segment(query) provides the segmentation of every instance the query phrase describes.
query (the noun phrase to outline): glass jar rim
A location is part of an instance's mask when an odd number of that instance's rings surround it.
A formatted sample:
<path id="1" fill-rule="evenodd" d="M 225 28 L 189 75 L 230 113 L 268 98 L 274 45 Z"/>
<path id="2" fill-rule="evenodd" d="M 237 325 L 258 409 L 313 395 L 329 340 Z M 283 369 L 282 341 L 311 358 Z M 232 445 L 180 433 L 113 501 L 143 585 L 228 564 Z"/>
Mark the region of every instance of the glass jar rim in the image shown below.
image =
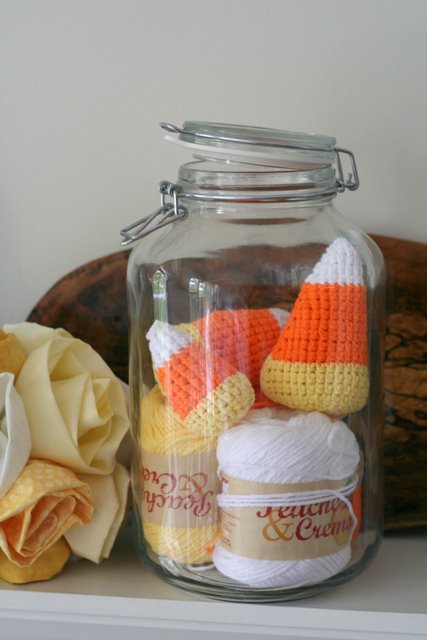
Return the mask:
<path id="1" fill-rule="evenodd" d="M 192 198 L 202 200 L 255 201 L 270 201 L 284 201 L 292 199 L 303 199 L 329 195 L 336 195 L 336 185 L 335 172 L 332 166 L 326 165 L 304 170 L 298 169 L 289 170 L 264 166 L 244 165 L 237 163 L 203 160 L 197 160 L 180 166 L 178 175 L 177 186 L 181 197 Z"/>

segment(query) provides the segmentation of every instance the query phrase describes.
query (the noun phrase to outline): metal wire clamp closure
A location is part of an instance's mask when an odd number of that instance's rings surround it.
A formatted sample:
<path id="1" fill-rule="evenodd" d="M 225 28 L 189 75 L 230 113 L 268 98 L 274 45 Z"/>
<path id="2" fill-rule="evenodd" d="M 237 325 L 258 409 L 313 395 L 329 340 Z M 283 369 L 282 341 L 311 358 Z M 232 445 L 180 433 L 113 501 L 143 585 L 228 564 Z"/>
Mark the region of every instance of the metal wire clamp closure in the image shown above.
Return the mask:
<path id="1" fill-rule="evenodd" d="M 335 147 L 337 171 L 336 183 L 338 192 L 343 192 L 347 189 L 354 192 L 360 185 L 354 154 L 349 150 Z M 351 173 L 349 173 L 345 179 L 343 168 L 341 155 L 346 155 L 349 157 L 351 165 Z"/>
<path id="2" fill-rule="evenodd" d="M 127 246 L 155 231 L 177 220 L 182 220 L 186 219 L 188 215 L 188 211 L 184 206 L 180 205 L 178 200 L 179 186 L 167 181 L 161 181 L 158 187 L 160 194 L 160 206 L 157 210 L 126 227 L 119 232 L 122 237 L 121 246 Z M 354 154 L 349 150 L 335 147 L 336 163 L 337 167 L 336 188 L 337 192 L 343 192 L 347 189 L 354 192 L 360 185 Z M 342 155 L 348 156 L 351 164 L 351 171 L 345 178 L 343 168 Z M 172 202 L 165 202 L 166 195 L 172 198 Z M 159 216 L 162 219 L 156 221 Z"/>
<path id="3" fill-rule="evenodd" d="M 162 181 L 158 187 L 160 194 L 160 201 L 161 205 L 157 210 L 126 227 L 119 232 L 124 237 L 121 242 L 121 246 L 127 246 L 135 241 L 145 237 L 153 231 L 161 228 L 173 222 L 178 219 L 183 220 L 187 218 L 189 212 L 186 208 L 179 204 L 178 197 L 178 186 L 168 181 Z M 172 202 L 165 202 L 166 195 L 172 198 Z M 156 221 L 159 216 L 161 218 Z"/>

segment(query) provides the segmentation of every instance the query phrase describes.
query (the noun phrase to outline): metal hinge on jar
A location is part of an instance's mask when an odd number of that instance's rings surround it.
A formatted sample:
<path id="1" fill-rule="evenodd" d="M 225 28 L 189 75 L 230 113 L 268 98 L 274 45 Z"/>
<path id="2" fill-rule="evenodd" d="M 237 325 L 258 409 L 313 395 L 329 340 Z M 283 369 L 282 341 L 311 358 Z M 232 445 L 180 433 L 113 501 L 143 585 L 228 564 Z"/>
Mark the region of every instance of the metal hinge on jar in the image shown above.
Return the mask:
<path id="1" fill-rule="evenodd" d="M 126 246 L 148 235 L 153 231 L 161 228 L 177 220 L 183 220 L 187 218 L 188 212 L 186 208 L 178 203 L 178 186 L 168 181 L 162 181 L 159 185 L 160 199 L 161 205 L 157 210 L 126 227 L 119 232 L 124 237 L 121 242 L 121 246 Z M 172 202 L 165 202 L 166 195 L 172 198 Z"/>
<path id="2" fill-rule="evenodd" d="M 355 159 L 353 153 L 349 150 L 335 147 L 337 171 L 336 183 L 338 192 L 343 192 L 347 189 L 351 191 L 357 190 L 360 184 Z M 344 173 L 341 155 L 346 155 L 349 157 L 351 165 L 351 173 L 347 174 L 347 178 L 344 177 Z"/>
<path id="3" fill-rule="evenodd" d="M 158 189 L 160 193 L 160 206 L 157 210 L 126 227 L 119 232 L 123 238 L 121 242 L 121 246 L 127 246 L 140 239 L 161 228 L 178 220 L 185 220 L 188 215 L 188 211 L 184 206 L 180 204 L 178 199 L 179 187 L 175 184 L 168 181 L 163 181 L 159 183 Z M 343 192 L 347 189 L 354 192 L 359 186 L 359 179 L 355 159 L 353 154 L 350 150 L 335 147 L 334 150 L 336 158 L 337 174 L 336 179 L 336 188 L 337 192 Z M 349 157 L 351 168 L 351 172 L 344 176 L 344 172 L 342 158 L 343 154 Z M 172 197 L 172 202 L 166 202 L 166 196 Z"/>

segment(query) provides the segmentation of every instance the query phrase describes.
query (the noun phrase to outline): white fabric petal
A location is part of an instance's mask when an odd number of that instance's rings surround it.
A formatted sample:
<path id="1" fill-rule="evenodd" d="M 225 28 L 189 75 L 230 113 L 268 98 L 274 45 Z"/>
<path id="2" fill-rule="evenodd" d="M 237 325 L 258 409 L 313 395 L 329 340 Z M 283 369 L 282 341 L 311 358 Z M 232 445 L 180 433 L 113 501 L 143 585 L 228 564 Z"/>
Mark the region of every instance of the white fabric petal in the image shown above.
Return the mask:
<path id="1" fill-rule="evenodd" d="M 28 423 L 23 401 L 14 387 L 14 376 L 9 373 L 1 373 L 0 378 L 0 499 L 6 494 L 15 482 L 29 458 L 31 446 L 31 441 Z"/>

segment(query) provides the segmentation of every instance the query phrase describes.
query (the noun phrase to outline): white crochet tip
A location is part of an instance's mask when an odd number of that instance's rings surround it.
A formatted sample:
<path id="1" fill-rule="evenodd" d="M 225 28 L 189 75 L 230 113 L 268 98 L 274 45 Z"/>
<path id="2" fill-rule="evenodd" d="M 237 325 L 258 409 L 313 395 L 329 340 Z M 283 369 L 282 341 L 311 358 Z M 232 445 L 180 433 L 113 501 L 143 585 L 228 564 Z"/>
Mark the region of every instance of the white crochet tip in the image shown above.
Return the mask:
<path id="1" fill-rule="evenodd" d="M 340 237 L 335 240 L 326 250 L 320 260 L 315 266 L 312 273 L 306 278 L 306 282 L 312 284 L 350 284 L 359 285 L 363 284 L 363 275 L 362 266 L 359 255 L 350 243 L 345 239 Z"/>
<path id="2" fill-rule="evenodd" d="M 287 322 L 289 318 L 290 314 L 289 312 L 283 309 L 277 308 L 270 308 L 269 310 L 270 312 L 275 318 L 280 329 L 282 329 Z"/>
<path id="3" fill-rule="evenodd" d="M 147 338 L 149 342 L 149 346 L 155 370 L 161 368 L 170 358 L 184 347 L 193 342 L 193 337 L 175 326 L 162 321 L 156 320 L 147 333 Z"/>

